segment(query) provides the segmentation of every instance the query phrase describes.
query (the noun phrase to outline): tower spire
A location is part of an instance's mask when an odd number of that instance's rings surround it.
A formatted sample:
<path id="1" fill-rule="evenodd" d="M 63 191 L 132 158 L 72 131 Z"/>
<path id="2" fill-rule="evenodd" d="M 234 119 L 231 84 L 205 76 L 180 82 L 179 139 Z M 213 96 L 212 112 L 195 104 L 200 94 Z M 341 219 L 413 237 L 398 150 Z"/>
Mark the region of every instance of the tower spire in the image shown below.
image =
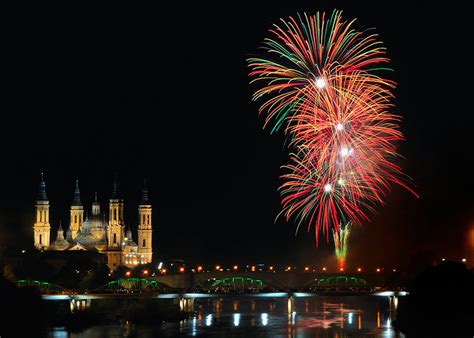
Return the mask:
<path id="1" fill-rule="evenodd" d="M 148 195 L 148 191 L 146 183 L 146 179 L 144 179 L 144 185 L 143 189 L 142 196 L 141 204 L 149 204 Z"/>
<path id="2" fill-rule="evenodd" d="M 115 178 L 113 190 L 111 198 L 113 199 L 117 199 L 120 198 L 119 184 L 118 179 L 118 174 L 116 171 L 115 176 Z"/>
<path id="3" fill-rule="evenodd" d="M 79 206 L 83 205 L 82 204 L 80 198 L 80 191 L 79 186 L 79 182 L 76 178 L 76 182 L 74 194 L 74 200 L 72 205 Z"/>
<path id="4" fill-rule="evenodd" d="M 41 179 L 40 181 L 38 194 L 37 199 L 39 201 L 47 201 L 48 199 L 46 195 L 45 184 L 43 172 L 41 172 Z"/>

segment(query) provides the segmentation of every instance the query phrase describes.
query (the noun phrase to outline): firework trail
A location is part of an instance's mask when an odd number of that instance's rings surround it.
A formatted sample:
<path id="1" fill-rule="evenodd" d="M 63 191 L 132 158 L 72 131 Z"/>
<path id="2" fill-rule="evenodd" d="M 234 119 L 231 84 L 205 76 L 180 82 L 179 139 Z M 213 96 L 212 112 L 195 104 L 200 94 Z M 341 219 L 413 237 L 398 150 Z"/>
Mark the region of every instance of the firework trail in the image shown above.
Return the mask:
<path id="1" fill-rule="evenodd" d="M 258 112 L 265 116 L 265 127 L 270 127 L 272 133 L 281 129 L 289 136 L 290 164 L 284 166 L 283 182 L 280 188 L 282 199 L 282 214 L 288 220 L 293 216 L 297 221 L 297 231 L 303 223 L 307 225 L 307 231 L 314 227 L 317 244 L 320 233 L 333 235 L 338 260 L 343 264 L 347 251 L 347 242 L 351 225 L 370 220 L 366 214 L 374 212 L 377 205 L 382 205 L 392 183 L 401 185 L 416 195 L 406 184 L 408 179 L 395 162 L 397 157 L 396 142 L 404 139 L 399 127 L 400 117 L 390 112 L 395 83 L 378 75 L 389 60 L 378 36 L 368 31 L 359 32 L 352 27 L 354 21 L 342 21 L 341 11 L 333 11 L 331 15 L 322 14 L 298 16 L 298 20 L 291 18 L 270 30 L 272 37 L 264 40 L 265 57 L 248 58 L 252 83 L 264 85 L 253 94 L 253 100 L 264 99 Z"/>

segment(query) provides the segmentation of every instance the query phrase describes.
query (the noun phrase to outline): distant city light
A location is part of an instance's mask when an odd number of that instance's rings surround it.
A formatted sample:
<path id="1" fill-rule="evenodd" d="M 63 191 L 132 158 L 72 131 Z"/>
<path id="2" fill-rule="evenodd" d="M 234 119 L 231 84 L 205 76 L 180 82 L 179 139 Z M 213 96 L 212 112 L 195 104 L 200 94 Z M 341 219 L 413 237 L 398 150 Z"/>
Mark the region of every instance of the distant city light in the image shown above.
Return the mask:
<path id="1" fill-rule="evenodd" d="M 221 266 L 220 268 L 220 265 L 216 265 L 215 268 L 216 270 L 220 270 Z"/>
<path id="2" fill-rule="evenodd" d="M 240 322 L 240 313 L 234 313 L 233 318 L 233 322 L 234 326 L 237 326 L 235 327 L 239 326 Z"/>
<path id="3" fill-rule="evenodd" d="M 262 325 L 265 326 L 268 324 L 268 314 L 266 313 L 262 313 L 261 316 Z"/>
<path id="4" fill-rule="evenodd" d="M 322 270 L 325 271 L 328 269 L 325 267 L 323 267 Z"/>
<path id="5" fill-rule="evenodd" d="M 197 269 L 198 272 L 201 272 L 203 268 L 202 266 L 198 266 Z"/>
<path id="6" fill-rule="evenodd" d="M 466 258 L 463 258 L 462 261 L 463 262 L 465 263 L 466 262 Z"/>
<path id="7" fill-rule="evenodd" d="M 149 271 L 148 270 L 144 270 L 143 273 L 143 274 L 148 275 Z"/>
<path id="8" fill-rule="evenodd" d="M 164 268 L 162 270 L 161 268 L 161 273 L 164 274 L 168 271 L 166 270 L 168 269 Z"/>
<path id="9" fill-rule="evenodd" d="M 344 268 L 342 267 L 339 269 L 342 273 L 344 270 Z"/>
<path id="10" fill-rule="evenodd" d="M 377 267 L 376 272 L 380 272 L 381 270 L 382 269 L 378 268 Z"/>
<path id="11" fill-rule="evenodd" d="M 443 263 L 446 259 L 444 258 L 442 258 Z"/>
<path id="12" fill-rule="evenodd" d="M 394 272 L 396 272 L 396 269 L 391 270 Z"/>
<path id="13" fill-rule="evenodd" d="M 305 267 L 305 269 L 304 267 L 305 271 L 309 271 L 309 267 Z"/>
<path id="14" fill-rule="evenodd" d="M 234 270 L 238 270 L 238 266 L 236 265 L 234 265 L 233 268 Z"/>
<path id="15" fill-rule="evenodd" d="M 184 267 L 180 267 L 179 270 L 180 272 L 184 272 L 185 270 L 185 268 Z"/>
<path id="16" fill-rule="evenodd" d="M 255 271 L 256 267 L 254 266 L 252 266 L 251 269 L 251 271 Z"/>
<path id="17" fill-rule="evenodd" d="M 269 269 L 272 270 L 274 269 L 273 266 L 270 266 Z"/>
<path id="18" fill-rule="evenodd" d="M 357 271 L 360 272 L 362 271 L 362 268 L 358 267 L 360 268 L 357 268 Z"/>
<path id="19" fill-rule="evenodd" d="M 131 272 L 129 271 L 128 272 L 127 270 L 126 275 L 128 278 L 131 274 Z"/>

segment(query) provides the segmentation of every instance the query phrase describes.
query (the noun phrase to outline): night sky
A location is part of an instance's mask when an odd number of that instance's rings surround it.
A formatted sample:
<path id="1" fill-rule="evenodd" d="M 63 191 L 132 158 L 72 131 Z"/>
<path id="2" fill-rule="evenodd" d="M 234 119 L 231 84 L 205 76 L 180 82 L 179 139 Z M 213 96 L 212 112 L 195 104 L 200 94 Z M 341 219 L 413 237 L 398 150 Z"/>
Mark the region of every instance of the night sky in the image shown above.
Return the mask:
<path id="1" fill-rule="evenodd" d="M 144 177 L 148 180 L 154 215 L 154 252 L 156 257 L 183 259 L 188 262 L 251 262 L 319 264 L 326 263 L 333 251 L 332 240 L 315 248 L 314 233 L 301 232 L 295 237 L 293 224 L 274 220 L 280 209 L 278 188 L 280 167 L 288 161 L 284 134 L 269 135 L 257 113 L 259 104 L 251 101 L 252 91 L 245 59 L 256 53 L 272 24 L 297 12 L 342 9 L 345 19 L 358 18 L 356 28 L 375 27 L 388 49 L 395 72 L 389 76 L 398 83 L 394 111 L 403 116 L 402 130 L 407 140 L 400 145 L 401 164 L 422 199 L 418 199 L 396 186 L 371 222 L 355 229 L 349 243 L 349 264 L 378 264 L 404 266 L 418 253 L 430 252 L 436 256 L 459 257 L 470 254 L 466 236 L 469 227 L 474 228 L 473 167 L 473 114 L 471 104 L 472 55 L 465 8 L 433 7 L 432 2 L 411 2 L 389 5 L 385 2 L 289 1 L 283 6 L 273 1 L 213 5 L 200 2 L 190 6 L 180 2 L 153 8 L 68 8 L 28 7 L 11 9 L 2 41 L 3 73 L 0 185 L 0 243 L 2 247 L 32 247 L 33 206 L 41 170 L 45 173 L 54 239 L 59 220 L 68 225 L 75 178 L 79 179 L 83 203 L 89 209 L 96 190 L 105 209 L 117 170 L 125 197 L 126 224 L 132 227 L 136 239 L 137 207 Z"/>

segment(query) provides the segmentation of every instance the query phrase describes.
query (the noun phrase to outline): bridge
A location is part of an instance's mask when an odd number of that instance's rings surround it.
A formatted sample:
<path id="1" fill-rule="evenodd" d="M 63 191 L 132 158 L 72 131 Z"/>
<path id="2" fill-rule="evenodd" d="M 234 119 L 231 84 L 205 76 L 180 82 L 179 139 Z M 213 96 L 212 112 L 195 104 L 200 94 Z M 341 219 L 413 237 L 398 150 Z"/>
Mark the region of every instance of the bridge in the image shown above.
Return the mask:
<path id="1" fill-rule="evenodd" d="M 194 299 L 205 298 L 244 297 L 259 298 L 287 298 L 289 306 L 293 307 L 293 299 L 298 298 L 334 295 L 340 296 L 347 295 L 383 296 L 393 298 L 406 295 L 405 291 L 374 291 L 367 288 L 367 280 L 352 276 L 331 276 L 315 280 L 307 286 L 307 292 L 301 291 L 293 291 L 279 292 L 274 290 L 273 286 L 259 279 L 248 277 L 237 276 L 218 279 L 210 279 L 196 287 L 201 288 L 199 292 L 177 292 L 167 285 L 150 278 L 122 278 L 110 282 L 94 290 L 78 292 L 68 290 L 52 283 L 34 280 L 17 280 L 17 287 L 36 287 L 41 291 L 43 300 L 50 301 L 68 301 L 72 312 L 85 309 L 90 307 L 92 300 L 107 299 L 129 299 L 138 298 L 171 300 L 177 303 L 182 311 L 193 311 Z"/>
<path id="2" fill-rule="evenodd" d="M 317 283 L 321 286 L 325 286 L 321 279 L 325 280 L 328 284 L 338 281 L 338 287 L 342 287 L 345 282 L 342 278 L 348 277 L 353 278 L 347 281 L 349 286 L 356 280 L 361 282 L 351 286 L 358 288 L 367 288 L 384 287 L 390 279 L 390 275 L 378 273 L 359 273 L 348 275 L 338 273 L 318 272 L 286 272 L 282 271 L 274 272 L 265 271 L 261 272 L 257 271 L 253 272 L 213 271 L 214 272 L 184 273 L 169 275 L 162 275 L 151 278 L 156 280 L 172 287 L 186 290 L 195 289 L 199 289 L 203 286 L 209 285 L 210 281 L 219 280 L 228 280 L 234 278 L 235 285 L 235 278 L 248 278 L 262 281 L 263 288 L 277 290 L 307 290 Z"/>

